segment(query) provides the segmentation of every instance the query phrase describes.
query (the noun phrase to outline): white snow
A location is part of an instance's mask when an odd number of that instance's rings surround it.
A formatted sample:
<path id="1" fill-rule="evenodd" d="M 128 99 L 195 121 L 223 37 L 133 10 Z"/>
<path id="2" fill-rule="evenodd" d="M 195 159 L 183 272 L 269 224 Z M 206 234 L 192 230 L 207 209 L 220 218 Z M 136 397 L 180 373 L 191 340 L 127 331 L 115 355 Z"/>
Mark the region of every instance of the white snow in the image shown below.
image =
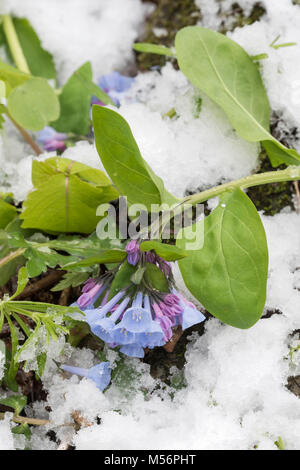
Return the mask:
<path id="1" fill-rule="evenodd" d="M 192 334 L 186 355 L 187 363 L 184 370 L 185 387 L 176 391 L 151 377 L 149 366 L 133 359 L 125 359 L 124 371 L 103 395 L 90 380 L 60 374 L 51 358 L 88 368 L 100 361 L 89 349 L 76 350 L 62 343 L 49 345 L 49 357 L 43 377 L 44 386 L 49 392 L 46 402 L 35 403 L 26 407 L 26 416 L 50 419 L 49 426 L 34 428 L 31 443 L 33 449 L 55 449 L 59 445 L 50 441 L 46 434 L 49 429 L 54 429 L 62 443 L 71 443 L 79 449 L 277 449 L 275 442 L 281 438 L 286 449 L 300 449 L 300 401 L 286 387 L 288 376 L 300 374 L 300 349 L 290 356 L 290 349 L 300 346 L 299 336 L 293 333 L 300 328 L 300 216 L 287 210 L 272 217 L 262 216 L 268 240 L 270 260 L 266 311 L 277 311 L 272 316 L 261 320 L 250 330 L 238 330 L 222 324 L 215 319 L 208 320 L 203 337 Z M 156 173 L 164 179 L 167 188 L 179 197 L 188 190 L 210 186 L 251 173 L 256 167 L 259 147 L 241 140 L 232 129 L 224 113 L 206 98 L 194 90 L 181 73 L 166 65 L 160 73 L 153 71 L 138 75 L 135 84 L 118 110 L 128 121 L 144 157 Z M 137 36 L 148 8 L 138 0 L 39 0 L 2 0 L 5 7 L 21 16 L 27 16 L 41 37 L 45 47 L 53 52 L 61 83 L 85 60 L 92 60 L 95 76 L 129 67 L 132 60 L 131 44 Z M 269 58 L 260 62 L 262 75 L 273 110 L 280 114 L 289 128 L 297 124 L 300 118 L 299 84 L 300 6 L 293 6 L 290 0 L 263 0 L 267 12 L 257 23 L 237 29 L 229 35 L 252 55 L 267 53 Z M 30 150 L 16 135 L 15 131 L 9 127 L 0 140 L 0 186 L 13 191 L 17 200 L 21 202 L 32 187 L 30 172 L 33 157 Z M 204 15 L 202 25 L 218 29 L 232 3 L 228 0 L 195 0 Z M 94 146 L 85 141 L 65 151 L 64 156 L 98 168 L 103 168 Z M 20 440 L 14 443 L 7 414 L 6 421 L 0 421 L 0 449 L 11 449 L 22 444 Z M 74 410 L 90 424 L 76 433 L 72 424 Z M 269 45 L 280 34 L 279 43 L 297 41 L 298 45 L 274 50 Z M 107 357 L 117 371 L 119 354 L 106 348 Z M 255 1 L 239 0 L 239 4 L 249 13 Z M 175 275 L 181 290 L 186 292 L 177 269 Z M 165 116 L 173 107 L 178 115 L 171 119 Z M 203 100 L 200 112 L 197 106 L 199 96 Z M 0 356 L 0 378 L 3 371 L 3 360 Z M 300 149 L 300 144 L 293 140 L 293 145 Z M 28 360 L 35 360 L 28 350 Z M 41 159 L 49 157 L 50 153 L 41 155 Z M 223 16 L 216 15 L 221 7 Z"/>
<path id="2" fill-rule="evenodd" d="M 41 40 L 44 47 L 52 53 L 58 70 L 60 83 L 64 83 L 75 70 L 86 61 L 90 60 L 94 68 L 95 77 L 117 70 L 121 70 L 129 66 L 133 59 L 132 44 L 137 37 L 149 7 L 138 0 L 54 0 L 2 0 L 1 5 L 1 11 L 11 13 L 19 17 L 24 17 L 28 18 Z"/>

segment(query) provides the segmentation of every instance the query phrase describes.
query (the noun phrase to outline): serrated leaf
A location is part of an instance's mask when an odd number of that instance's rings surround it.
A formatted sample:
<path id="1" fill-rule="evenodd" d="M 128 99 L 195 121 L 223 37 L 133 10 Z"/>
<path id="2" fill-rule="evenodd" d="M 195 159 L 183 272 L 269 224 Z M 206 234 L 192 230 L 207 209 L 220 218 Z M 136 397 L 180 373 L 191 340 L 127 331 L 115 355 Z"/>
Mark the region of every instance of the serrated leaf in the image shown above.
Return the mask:
<path id="1" fill-rule="evenodd" d="M 300 155 L 294 150 L 288 149 L 279 143 L 270 133 L 270 108 L 266 92 L 257 67 L 242 47 L 228 37 L 214 31 L 196 26 L 182 28 L 177 34 L 175 41 L 176 53 L 180 69 L 192 83 L 208 96 L 224 110 L 233 126 L 241 137 L 251 142 L 266 142 L 265 147 L 272 161 L 300 165 Z M 272 157 L 274 151 L 276 156 Z"/>
<path id="2" fill-rule="evenodd" d="M 136 43 L 133 45 L 133 49 L 138 52 L 149 53 L 161 55 L 174 57 L 175 55 L 171 49 L 167 47 L 160 45 L 153 44 L 149 43 Z"/>
<path id="3" fill-rule="evenodd" d="M 52 292 L 56 292 L 61 291 L 71 286 L 76 287 L 84 283 L 89 277 L 89 273 L 85 272 L 69 272 L 64 275 L 62 280 L 51 289 Z"/>
<path id="4" fill-rule="evenodd" d="M 13 18 L 13 23 L 19 40 L 25 57 L 30 70 L 33 75 L 46 78 L 47 79 L 56 79 L 56 73 L 52 55 L 49 52 L 42 48 L 41 42 L 36 33 L 26 18 L 17 18 Z"/>
<path id="5" fill-rule="evenodd" d="M 23 84 L 13 89 L 8 98 L 7 104 L 9 112 L 13 119 L 24 128 L 33 131 L 40 131 L 51 121 L 55 120 L 59 117 L 60 108 L 58 99 L 54 91 L 44 78 L 31 78 Z"/>
<path id="6" fill-rule="evenodd" d="M 172 203 L 176 202 L 176 198 L 165 190 L 162 180 L 157 176 L 153 172 L 141 156 L 140 152 L 129 126 L 123 117 L 116 112 L 106 108 L 98 106 L 93 106 L 93 121 L 95 136 L 96 147 L 103 164 L 108 174 L 122 195 L 127 196 L 129 204 L 143 203 L 149 211 L 152 204 L 160 204 L 164 202 Z"/>
<path id="7" fill-rule="evenodd" d="M 92 68 L 90 62 L 86 62 L 72 75 L 64 86 L 59 97 L 60 107 L 61 111 L 59 119 L 51 124 L 58 132 L 71 132 L 80 135 L 85 135 L 89 132 L 91 124 L 90 113 L 91 100 L 93 93 L 83 82 L 92 83 Z"/>
<path id="8" fill-rule="evenodd" d="M 231 192 L 225 193 L 220 199 L 220 204 L 208 217 L 196 224 L 201 231 L 204 223 L 204 245 L 201 249 L 190 251 L 188 257 L 178 262 L 186 286 L 211 314 L 230 325 L 242 329 L 249 328 L 257 322 L 261 315 L 265 304 L 268 267 L 268 251 L 265 233 L 261 220 L 252 202 L 239 188 Z M 191 240 L 179 237 L 177 241 L 178 246 L 184 249 Z M 196 230 L 194 225 L 190 230 Z"/>
<path id="9" fill-rule="evenodd" d="M 167 261 L 175 261 L 183 258 L 187 256 L 187 253 L 183 250 L 174 245 L 170 245 L 153 240 L 149 241 L 145 241 L 140 244 L 140 250 L 143 252 L 154 250 L 160 257 Z"/>

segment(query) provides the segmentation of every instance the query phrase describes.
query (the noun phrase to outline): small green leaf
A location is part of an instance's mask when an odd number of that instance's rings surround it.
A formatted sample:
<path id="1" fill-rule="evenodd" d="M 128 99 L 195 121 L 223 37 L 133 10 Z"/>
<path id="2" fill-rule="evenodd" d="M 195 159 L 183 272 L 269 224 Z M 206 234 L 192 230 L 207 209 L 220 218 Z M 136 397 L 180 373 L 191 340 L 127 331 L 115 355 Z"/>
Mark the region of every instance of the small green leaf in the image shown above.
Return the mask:
<path id="1" fill-rule="evenodd" d="M 18 276 L 18 284 L 16 292 L 10 297 L 10 301 L 11 300 L 18 296 L 24 289 L 28 283 L 29 279 L 28 277 L 28 273 L 26 267 L 22 267 L 19 269 Z"/>
<path id="2" fill-rule="evenodd" d="M 44 372 L 45 366 L 46 366 L 47 356 L 46 352 L 43 352 L 37 356 L 38 372 L 39 377 L 41 378 Z"/>
<path id="3" fill-rule="evenodd" d="M 11 250 L 9 243 L 9 238 L 8 234 L 4 231 L 0 229 L 0 286 L 4 286 L 7 282 L 16 272 L 17 268 L 25 263 L 25 259 L 23 255 L 25 249 Z"/>
<path id="4" fill-rule="evenodd" d="M 85 135 L 89 132 L 91 124 L 90 113 L 91 100 L 93 93 L 86 85 L 84 82 L 91 83 L 92 79 L 92 68 L 90 62 L 87 62 L 82 66 L 71 76 L 66 84 L 65 84 L 59 97 L 61 111 L 59 119 L 51 124 L 58 132 L 71 132 L 80 135 Z"/>
<path id="5" fill-rule="evenodd" d="M 92 266 L 96 264 L 117 263 L 123 261 L 127 255 L 126 250 L 111 249 L 113 250 L 104 250 L 96 256 L 86 258 L 81 261 L 64 265 L 63 268 L 65 270 L 73 269 L 75 267 L 83 267 Z"/>
<path id="6" fill-rule="evenodd" d="M 186 252 L 176 246 L 163 243 L 154 240 L 146 241 L 142 242 L 139 249 L 143 252 L 154 250 L 160 257 L 167 261 L 175 261 L 183 258 L 187 256 Z"/>
<path id="7" fill-rule="evenodd" d="M 222 194 L 219 206 L 206 218 L 196 224 L 197 230 L 202 230 L 204 224 L 204 246 L 200 249 L 188 252 L 188 257 L 178 262 L 186 286 L 210 313 L 225 323 L 235 327 L 245 329 L 254 325 L 259 319 L 263 311 L 266 297 L 266 288 L 268 268 L 268 251 L 265 233 L 261 220 L 252 202 L 240 189 Z M 185 250 L 191 238 L 181 238 L 179 233 L 177 245 Z M 195 230 L 195 225 L 189 230 Z"/>
<path id="8" fill-rule="evenodd" d="M 146 263 L 146 266 L 145 279 L 148 285 L 161 292 L 169 292 L 168 284 L 166 279 L 164 275 L 160 269 L 155 265 L 151 263 Z"/>
<path id="9" fill-rule="evenodd" d="M 24 424 L 21 424 L 12 428 L 12 433 L 15 434 L 22 434 L 27 438 L 25 439 L 30 440 L 32 434 L 29 425 L 26 423 L 22 423 Z"/>
<path id="10" fill-rule="evenodd" d="M 0 80 L 1 80 L 5 83 L 6 87 L 6 96 L 8 97 L 10 93 L 14 88 L 24 84 L 27 81 L 31 78 L 31 76 L 22 72 L 21 72 L 16 68 L 0 60 Z"/>
<path id="11" fill-rule="evenodd" d="M 5 398 L 0 399 L 0 404 L 7 406 L 14 409 L 15 414 L 17 417 L 26 405 L 27 403 L 27 397 L 22 395 L 12 395 L 12 396 Z"/>
<path id="12" fill-rule="evenodd" d="M 89 277 L 89 273 L 87 272 L 69 272 L 64 275 L 62 280 L 51 289 L 52 292 L 56 292 L 61 291 L 69 287 L 69 286 L 76 287 L 84 283 Z"/>
<path id="13" fill-rule="evenodd" d="M 151 169 L 143 159 L 129 126 L 123 117 L 118 114 L 118 113 L 104 107 L 97 106 L 93 106 L 93 121 L 97 151 L 107 172 L 122 195 L 127 196 L 129 204 L 142 203 L 150 210 L 152 204 L 160 204 L 164 202 L 175 202 L 176 198 L 166 191 L 161 179 L 155 175 Z"/>
<path id="14" fill-rule="evenodd" d="M 9 113 L 16 122 L 26 129 L 33 131 L 40 131 L 50 122 L 58 118 L 60 110 L 58 99 L 54 91 L 44 78 L 30 78 L 28 81 L 14 89 L 10 94 L 7 102 Z"/>
<path id="15" fill-rule="evenodd" d="M 42 48 L 40 39 L 39 38 L 27 19 L 23 18 L 15 18 L 13 20 L 14 26 L 23 51 L 25 57 L 30 70 L 33 75 L 46 78 L 47 79 L 56 79 L 56 73 L 52 55 L 47 51 Z"/>
<path id="16" fill-rule="evenodd" d="M 109 297 L 109 299 L 113 297 L 115 295 L 121 290 L 127 287 L 131 284 L 131 276 L 134 275 L 135 271 L 136 271 L 136 267 L 130 264 L 129 264 L 127 260 L 126 259 L 115 276 L 113 282 L 112 281 Z"/>
<path id="17" fill-rule="evenodd" d="M 87 80 L 87 77 L 85 73 L 83 68 L 77 70 L 74 74 L 74 75 L 81 83 L 90 93 L 92 95 L 97 97 L 103 104 L 107 105 L 111 105 L 115 106 L 115 102 L 98 86 L 90 80 Z"/>
<path id="18" fill-rule="evenodd" d="M 131 277 L 130 279 L 134 284 L 139 285 L 141 282 L 143 278 L 146 268 L 147 267 L 139 266 L 135 272 Z"/>
<path id="19" fill-rule="evenodd" d="M 175 55 L 171 49 L 167 47 L 161 45 L 157 45 L 149 43 L 136 43 L 133 45 L 133 49 L 138 52 L 149 53 L 174 57 L 175 57 Z"/>
<path id="20" fill-rule="evenodd" d="M 4 229 L 8 224 L 10 222 L 17 216 L 17 210 L 15 207 L 0 199 L 0 229 Z"/>

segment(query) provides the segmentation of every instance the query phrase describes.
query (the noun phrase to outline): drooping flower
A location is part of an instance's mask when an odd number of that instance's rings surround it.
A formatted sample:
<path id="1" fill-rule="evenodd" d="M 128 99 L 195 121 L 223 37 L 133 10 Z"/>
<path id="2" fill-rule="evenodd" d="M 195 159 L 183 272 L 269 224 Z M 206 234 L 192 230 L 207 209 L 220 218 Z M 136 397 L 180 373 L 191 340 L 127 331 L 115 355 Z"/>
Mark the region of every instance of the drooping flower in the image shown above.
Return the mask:
<path id="1" fill-rule="evenodd" d="M 100 307 L 96 308 L 89 309 L 84 311 L 87 323 L 89 324 L 91 328 L 94 328 L 94 323 L 99 320 L 101 319 L 111 311 L 111 310 L 124 295 L 124 291 L 121 291 L 114 296 L 113 298 L 108 301 L 107 300 L 109 295 L 109 291 L 107 291 L 101 303 Z"/>
<path id="2" fill-rule="evenodd" d="M 120 106 L 121 101 L 124 96 L 125 92 L 129 90 L 136 79 L 122 75 L 118 72 L 114 72 L 109 74 L 103 75 L 99 78 L 98 83 L 99 87 L 112 99 L 117 106 Z M 93 97 L 92 104 L 105 105 L 101 101 Z"/>
<path id="3" fill-rule="evenodd" d="M 101 363 L 89 369 L 82 368 L 66 365 L 61 365 L 60 367 L 61 369 L 70 373 L 75 374 L 82 377 L 85 377 L 94 381 L 98 389 L 102 391 L 108 386 L 111 380 L 111 370 L 109 362 L 101 362 Z"/>
<path id="4" fill-rule="evenodd" d="M 161 345 L 164 335 L 162 330 L 158 324 L 153 320 L 151 312 L 149 297 L 145 295 L 143 303 L 143 294 L 139 291 L 132 303 L 132 306 L 126 310 L 121 321 L 115 326 L 112 333 L 115 342 L 125 345 L 128 344 L 137 344 L 143 347 L 153 347 Z"/>
<path id="5" fill-rule="evenodd" d="M 65 133 L 61 133 L 54 131 L 56 130 L 49 126 L 46 126 L 43 130 L 38 133 L 37 138 L 38 143 L 42 144 L 44 149 L 44 150 L 49 151 L 57 151 L 55 150 L 63 151 L 67 148 L 66 147 L 65 141 L 67 140 L 67 136 Z"/>
<path id="6" fill-rule="evenodd" d="M 120 317 L 126 308 L 130 300 L 129 296 L 125 298 L 114 312 L 109 317 L 105 316 L 100 319 L 95 321 L 91 328 L 92 332 L 100 338 L 107 343 L 112 343 L 117 342 L 113 330 L 115 326 L 116 322 Z M 106 309 L 104 306 L 102 310 Z"/>
<path id="7" fill-rule="evenodd" d="M 121 280 L 124 286 L 112 299 L 108 300 L 111 290 L 111 284 L 116 274 L 120 272 L 121 264 L 98 279 L 91 279 L 86 282 L 77 303 L 83 311 L 93 334 L 99 337 L 111 347 L 121 347 L 119 351 L 132 357 L 144 357 L 144 348 L 152 348 L 162 346 L 172 338 L 174 327 L 181 326 L 183 330 L 205 320 L 204 315 L 190 302 L 181 295 L 176 289 L 170 263 L 164 260 L 153 251 L 143 254 L 140 250 L 138 241 L 132 240 L 126 245 L 127 261 L 135 267 L 139 262 L 139 267 L 142 277 L 130 277 L 126 284 L 126 279 Z M 166 280 L 164 292 L 160 292 L 151 277 L 147 277 L 147 263 L 155 264 L 162 272 Z M 95 301 L 103 294 L 100 306 L 95 308 Z"/>
<path id="8" fill-rule="evenodd" d="M 128 263 L 135 266 L 138 262 L 140 255 L 140 250 L 138 242 L 136 240 L 132 240 L 127 244 L 126 248 L 127 256 Z"/>
<path id="9" fill-rule="evenodd" d="M 190 302 L 174 289 L 173 290 L 173 294 L 175 294 L 179 299 L 179 303 L 182 309 L 182 313 L 180 315 L 180 323 L 182 327 L 183 331 L 184 330 L 196 324 L 203 322 L 206 318 L 196 307 L 193 303 Z"/>

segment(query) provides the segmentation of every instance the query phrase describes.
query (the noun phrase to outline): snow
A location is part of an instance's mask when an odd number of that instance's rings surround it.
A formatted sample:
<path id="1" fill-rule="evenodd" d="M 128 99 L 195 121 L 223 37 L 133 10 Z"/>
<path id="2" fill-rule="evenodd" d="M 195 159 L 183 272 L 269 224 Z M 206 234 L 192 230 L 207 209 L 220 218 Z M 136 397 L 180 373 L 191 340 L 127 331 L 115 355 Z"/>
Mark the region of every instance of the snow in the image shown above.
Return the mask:
<path id="1" fill-rule="evenodd" d="M 281 437 L 286 449 L 300 449 L 300 400 L 286 388 L 287 378 L 300 373 L 300 349 L 290 356 L 290 349 L 300 346 L 299 336 L 293 333 L 300 328 L 300 215 L 287 210 L 273 217 L 261 216 L 267 235 L 270 258 L 266 312 L 275 312 L 248 330 L 237 330 L 212 319 L 206 321 L 205 334 L 199 338 L 194 332 L 189 340 L 184 371 L 185 386 L 176 391 L 150 376 L 150 366 L 128 357 L 110 388 L 104 393 L 100 392 L 91 381 L 60 373 L 51 358 L 76 366 L 89 368 L 100 361 L 95 352 L 87 349 L 75 349 L 63 342 L 49 345 L 47 363 L 42 379 L 48 394 L 46 402 L 36 402 L 25 407 L 27 416 L 51 420 L 48 426 L 34 428 L 31 443 L 32 449 L 55 449 L 59 446 L 47 437 L 47 432 L 53 428 L 62 444 L 70 443 L 78 449 L 277 449 L 275 442 Z M 181 73 L 167 64 L 160 72 L 152 71 L 138 75 L 135 84 L 118 110 L 128 121 L 144 157 L 158 175 L 162 177 L 168 190 L 180 197 L 189 189 L 203 188 L 244 176 L 256 170 L 259 145 L 242 141 L 232 129 L 224 113 L 192 87 Z M 132 61 L 131 44 L 137 36 L 148 8 L 138 0 L 63 0 L 26 0 L 2 0 L 5 7 L 21 16 L 27 16 L 41 37 L 45 47 L 53 53 L 59 72 L 59 79 L 62 83 L 83 60 L 92 60 L 96 78 L 100 74 L 129 68 Z M 284 125 L 289 129 L 300 121 L 299 79 L 300 9 L 289 0 L 263 0 L 267 12 L 260 21 L 227 34 L 253 55 L 267 53 L 269 58 L 260 62 L 261 72 L 273 110 L 283 118 Z M 0 140 L 0 182 L 3 189 L 12 190 L 20 202 L 32 187 L 30 172 L 33 157 L 30 150 L 8 125 Z M 217 14 L 221 6 L 223 13 L 230 9 L 232 1 L 196 0 L 203 13 L 203 26 L 219 29 L 222 19 Z M 62 156 L 103 169 L 94 145 L 79 141 L 76 146 L 66 150 Z M 10 415 L 0 422 L 0 449 L 22 448 L 22 440 L 14 442 L 10 429 Z M 299 45 L 275 50 L 268 45 L 280 34 L 279 43 L 294 41 Z M 117 372 L 120 359 L 118 353 L 105 347 L 104 352 Z M 75 410 L 89 425 L 76 432 L 72 423 Z M 240 0 L 240 4 L 248 14 L 256 1 Z M 187 293 L 176 267 L 175 277 L 182 292 Z M 177 116 L 171 119 L 165 115 L 174 107 Z M 25 359 L 34 362 L 35 358 L 29 350 Z M 0 352 L 0 378 L 3 371 L 3 358 Z M 300 144 L 294 139 L 290 143 L 300 150 Z M 44 159 L 52 155 L 47 153 L 38 158 Z M 203 103 L 199 113 L 199 97 Z"/>
<path id="2" fill-rule="evenodd" d="M 91 61 L 94 68 L 95 77 L 116 70 L 121 70 L 129 66 L 133 59 L 132 44 L 137 37 L 149 7 L 138 0 L 89 0 L 84 2 L 80 0 L 24 0 L 2 0 L 1 5 L 1 11 L 11 13 L 19 17 L 24 17 L 28 18 L 41 40 L 44 47 L 52 53 L 58 70 L 60 83 L 64 83 L 75 70 L 86 61 Z"/>

